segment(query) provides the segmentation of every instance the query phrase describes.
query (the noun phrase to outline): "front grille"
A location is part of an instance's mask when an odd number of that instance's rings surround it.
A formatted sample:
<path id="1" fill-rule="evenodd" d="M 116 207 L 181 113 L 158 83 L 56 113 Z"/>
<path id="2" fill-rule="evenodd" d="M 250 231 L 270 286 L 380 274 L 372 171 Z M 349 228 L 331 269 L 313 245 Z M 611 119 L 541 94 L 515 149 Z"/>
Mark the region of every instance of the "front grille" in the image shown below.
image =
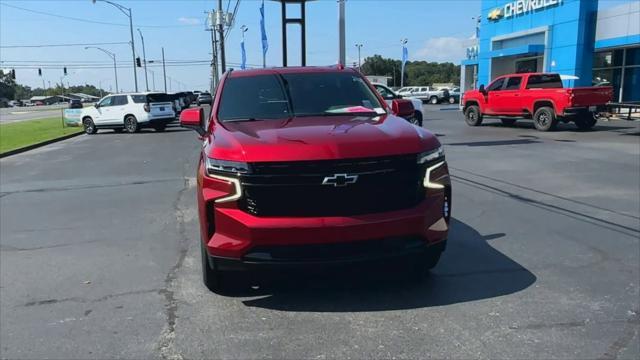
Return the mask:
<path id="1" fill-rule="evenodd" d="M 298 217 L 321 216 L 349 216 L 398 210 L 416 206 L 424 196 L 424 189 L 422 185 L 424 174 L 424 167 L 416 164 L 416 155 L 404 155 L 383 158 L 269 163 L 251 163 L 251 175 L 242 175 L 241 179 L 244 195 L 239 204 L 244 211 L 259 216 L 281 216 Z M 343 186 L 322 185 L 324 179 L 337 174 L 358 175 L 356 183 Z"/>

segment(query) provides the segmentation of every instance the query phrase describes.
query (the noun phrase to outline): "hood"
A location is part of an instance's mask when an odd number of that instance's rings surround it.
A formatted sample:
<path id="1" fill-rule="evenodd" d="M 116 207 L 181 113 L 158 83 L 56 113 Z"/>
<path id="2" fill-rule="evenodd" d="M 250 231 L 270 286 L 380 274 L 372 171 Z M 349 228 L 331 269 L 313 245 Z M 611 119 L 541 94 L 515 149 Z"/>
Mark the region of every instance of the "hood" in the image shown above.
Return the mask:
<path id="1" fill-rule="evenodd" d="M 403 119 L 392 115 L 385 115 L 376 117 L 348 115 L 341 116 L 302 117 L 289 119 L 217 124 L 205 145 L 205 152 L 209 157 L 226 160 L 248 162 L 291 161 L 318 160 L 372 157 L 417 153 L 437 148 L 440 144 L 436 137 L 428 131 L 414 126 Z"/>

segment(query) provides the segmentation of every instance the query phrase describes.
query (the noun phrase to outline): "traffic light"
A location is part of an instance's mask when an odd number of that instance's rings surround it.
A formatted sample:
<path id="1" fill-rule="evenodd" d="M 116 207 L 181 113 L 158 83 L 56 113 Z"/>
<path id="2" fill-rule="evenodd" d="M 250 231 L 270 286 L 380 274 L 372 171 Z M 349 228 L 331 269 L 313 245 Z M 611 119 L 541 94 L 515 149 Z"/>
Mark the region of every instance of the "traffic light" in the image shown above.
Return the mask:
<path id="1" fill-rule="evenodd" d="M 14 81 L 16 78 L 15 69 L 12 69 L 10 73 L 11 75 L 11 77 Z"/>
<path id="2" fill-rule="evenodd" d="M 66 77 L 67 73 L 67 68 L 65 67 L 64 66 L 63 71 L 63 72 Z"/>
<path id="3" fill-rule="evenodd" d="M 137 67 L 141 67 L 142 65 L 141 66 L 141 61 L 140 57 L 136 57 L 136 65 Z"/>
<path id="4" fill-rule="evenodd" d="M 42 72 L 41 68 L 38 68 L 38 76 L 42 76 Z"/>

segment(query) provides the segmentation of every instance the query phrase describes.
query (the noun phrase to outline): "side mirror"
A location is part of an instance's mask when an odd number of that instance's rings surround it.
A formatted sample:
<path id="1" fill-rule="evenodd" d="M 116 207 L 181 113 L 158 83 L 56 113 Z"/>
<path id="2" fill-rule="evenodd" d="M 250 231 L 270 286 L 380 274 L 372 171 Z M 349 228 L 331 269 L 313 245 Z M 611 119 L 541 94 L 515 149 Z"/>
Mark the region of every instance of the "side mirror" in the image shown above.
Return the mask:
<path id="1" fill-rule="evenodd" d="M 95 103 L 94 106 L 97 110 L 100 106 L 100 104 L 99 103 Z"/>
<path id="2" fill-rule="evenodd" d="M 397 99 L 392 101 L 391 105 L 391 109 L 394 114 L 401 117 L 412 116 L 414 112 L 414 109 L 411 101 L 404 99 Z"/>
<path id="3" fill-rule="evenodd" d="M 478 90 L 482 93 L 486 93 L 485 87 L 484 84 L 481 84 Z"/>
<path id="4" fill-rule="evenodd" d="M 199 107 L 197 108 L 192 108 L 183 110 L 180 115 L 180 123 L 181 127 L 188 128 L 196 131 L 201 136 L 205 136 L 206 133 L 202 125 L 204 121 L 204 110 Z"/>

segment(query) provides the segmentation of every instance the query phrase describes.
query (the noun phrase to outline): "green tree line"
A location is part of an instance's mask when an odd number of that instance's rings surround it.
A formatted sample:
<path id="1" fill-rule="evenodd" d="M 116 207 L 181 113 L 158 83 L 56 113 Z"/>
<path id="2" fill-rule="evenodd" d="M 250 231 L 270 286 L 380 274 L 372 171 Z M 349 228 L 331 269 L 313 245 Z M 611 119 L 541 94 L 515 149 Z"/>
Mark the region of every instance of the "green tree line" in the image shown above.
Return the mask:
<path id="1" fill-rule="evenodd" d="M 419 85 L 428 86 L 434 83 L 451 83 L 458 84 L 460 81 L 460 66 L 449 62 L 443 63 L 420 61 L 408 61 L 405 66 L 404 81 L 404 86 L 415 86 Z M 380 54 L 365 58 L 360 70 L 365 75 L 379 75 L 392 77 L 388 83 L 392 86 L 400 86 L 401 60 L 383 58 Z"/>
<path id="2" fill-rule="evenodd" d="M 10 73 L 5 73 L 0 69 L 0 98 L 5 98 L 9 100 L 22 100 L 31 98 L 33 96 L 49 96 L 66 94 L 71 93 L 82 93 L 95 96 L 99 96 L 107 94 L 109 92 L 88 84 L 68 87 L 62 87 L 59 83 L 54 87 L 45 89 L 41 88 L 32 88 L 28 86 L 17 84 L 15 80 L 11 77 Z"/>

